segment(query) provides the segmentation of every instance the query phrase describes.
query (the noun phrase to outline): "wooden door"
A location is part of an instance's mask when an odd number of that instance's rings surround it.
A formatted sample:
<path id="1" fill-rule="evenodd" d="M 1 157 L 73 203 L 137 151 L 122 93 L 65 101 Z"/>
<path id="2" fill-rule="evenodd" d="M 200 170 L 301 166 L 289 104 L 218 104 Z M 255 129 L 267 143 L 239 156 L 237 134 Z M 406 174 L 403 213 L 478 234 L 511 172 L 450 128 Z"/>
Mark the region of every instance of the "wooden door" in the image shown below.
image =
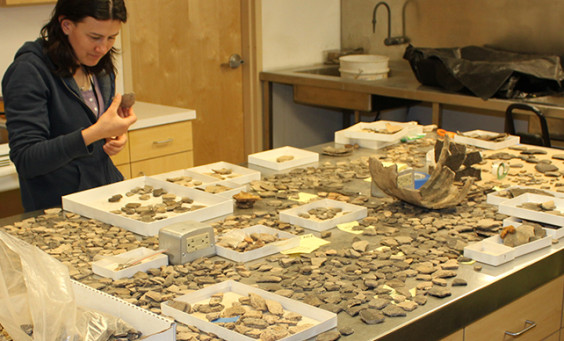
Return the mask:
<path id="1" fill-rule="evenodd" d="M 219 161 L 238 163 L 246 160 L 244 132 L 245 128 L 243 108 L 243 76 L 242 67 L 232 69 L 227 64 L 231 54 L 242 54 L 241 19 L 242 9 L 241 0 L 176 0 L 166 1 L 144 0 L 127 1 L 128 21 L 124 28 L 124 71 L 126 78 L 126 89 L 128 89 L 128 74 L 130 74 L 130 84 L 138 100 L 153 103 L 195 109 L 197 117 L 193 124 L 194 164 L 199 165 Z"/>

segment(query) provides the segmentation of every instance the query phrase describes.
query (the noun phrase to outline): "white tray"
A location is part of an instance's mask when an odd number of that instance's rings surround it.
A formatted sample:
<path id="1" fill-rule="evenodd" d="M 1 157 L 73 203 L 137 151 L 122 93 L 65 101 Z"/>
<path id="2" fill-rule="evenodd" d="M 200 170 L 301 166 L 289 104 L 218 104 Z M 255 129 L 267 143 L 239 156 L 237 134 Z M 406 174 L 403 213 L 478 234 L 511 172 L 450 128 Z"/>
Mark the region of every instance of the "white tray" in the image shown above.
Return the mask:
<path id="1" fill-rule="evenodd" d="M 320 154 L 313 152 L 288 146 L 278 148 L 258 153 L 252 154 L 248 156 L 248 163 L 275 170 L 283 170 L 308 164 L 318 162 Z M 292 160 L 281 162 L 276 161 L 279 156 L 294 156 Z"/>
<path id="2" fill-rule="evenodd" d="M 198 303 L 203 304 L 207 304 L 212 295 L 218 293 L 223 293 L 226 306 L 230 306 L 230 303 L 242 296 L 248 296 L 249 293 L 255 293 L 266 299 L 277 301 L 283 306 L 284 310 L 295 312 L 303 316 L 302 323 L 311 323 L 315 325 L 300 332 L 281 339 L 283 341 L 299 341 L 308 339 L 337 326 L 337 315 L 328 311 L 294 300 L 234 281 L 228 280 L 196 291 L 176 298 L 175 300 L 190 303 L 192 306 Z M 174 318 L 178 321 L 186 324 L 194 326 L 204 331 L 212 333 L 226 340 L 235 341 L 252 341 L 257 340 L 220 326 L 208 321 L 202 313 L 197 313 L 189 314 L 173 308 L 166 303 L 161 303 L 161 309 L 163 314 Z"/>
<path id="3" fill-rule="evenodd" d="M 316 231 L 324 231 L 332 228 L 339 224 L 354 221 L 367 217 L 367 208 L 361 206 L 350 204 L 344 202 L 328 199 L 323 199 L 300 206 L 278 212 L 280 221 L 301 226 Z M 320 207 L 328 208 L 332 207 L 337 208 L 341 208 L 343 212 L 348 212 L 345 214 L 341 214 L 331 219 L 323 220 L 316 220 L 303 218 L 298 216 L 301 213 L 307 213 L 310 209 Z"/>
<path id="4" fill-rule="evenodd" d="M 231 180 L 224 180 L 216 182 L 209 183 L 198 186 L 196 188 L 205 192 L 206 187 L 216 185 L 222 185 L 232 189 L 217 193 L 208 193 L 210 194 L 223 197 L 227 199 L 235 200 L 232 197 L 242 191 L 248 191 L 248 184 L 243 184 L 237 183 Z"/>
<path id="5" fill-rule="evenodd" d="M 563 237 L 564 237 L 564 227 L 556 226 L 547 224 L 543 224 L 543 228 L 544 228 L 548 236 L 549 236 L 553 239 L 559 239 Z M 503 227 L 507 226 L 512 225 L 515 227 L 521 225 L 523 220 L 513 217 L 508 217 L 503 220 Z"/>
<path id="6" fill-rule="evenodd" d="M 191 182 L 188 184 L 182 184 L 183 186 L 190 187 L 195 187 L 201 185 L 203 185 L 220 181 L 218 178 L 204 175 L 199 173 L 190 171 L 186 169 L 177 170 L 165 173 L 149 176 L 147 177 L 158 179 L 164 181 L 168 181 L 167 179 L 171 178 L 180 177 L 190 177 L 194 180 L 202 183 L 197 185 Z"/>
<path id="7" fill-rule="evenodd" d="M 512 199 L 504 201 L 499 204 L 498 211 L 500 213 L 519 218 L 553 225 L 560 226 L 564 226 L 564 216 L 560 216 L 552 214 L 516 207 L 526 202 L 535 203 L 541 203 L 549 201 L 554 201 L 556 208 L 554 209 L 564 213 L 564 199 L 541 195 L 526 193 Z"/>
<path id="8" fill-rule="evenodd" d="M 509 135 L 505 140 L 500 142 L 496 142 L 486 141 L 481 139 L 462 136 L 460 134 L 456 134 L 454 138 L 454 142 L 464 144 L 470 145 L 487 149 L 492 150 L 496 150 L 519 144 L 520 140 L 520 136 Z M 473 133 L 481 135 L 494 136 L 500 134 L 498 133 L 481 130 L 473 130 L 464 133 L 471 134 Z"/>
<path id="9" fill-rule="evenodd" d="M 230 231 L 221 236 L 216 236 L 216 255 L 238 262 L 246 262 L 273 254 L 296 247 L 300 245 L 300 238 L 290 233 L 285 232 L 262 225 L 256 225 L 243 229 Z M 217 245 L 217 242 L 223 237 L 244 235 L 250 235 L 253 233 L 266 233 L 278 236 L 281 240 L 267 244 L 260 248 L 244 252 L 239 252 L 232 249 Z"/>
<path id="10" fill-rule="evenodd" d="M 524 245 L 517 246 L 512 248 L 514 251 L 514 256 L 517 257 L 540 249 L 546 247 L 550 246 L 552 242 L 552 238 L 547 234 L 547 236 L 543 238 L 523 244 Z M 503 241 L 499 235 L 497 235 L 484 239 L 484 242 L 499 245 L 503 245 L 504 247 Z"/>
<path id="11" fill-rule="evenodd" d="M 233 212 L 233 201 L 220 196 L 213 195 L 199 190 L 148 177 L 140 177 L 68 195 L 62 197 L 62 203 L 63 209 L 69 211 L 110 224 L 121 227 L 138 234 L 148 236 L 157 235 L 161 228 L 170 224 L 186 220 L 204 221 L 225 215 Z M 110 211 L 118 210 L 129 202 L 141 202 L 136 195 L 128 198 L 125 193 L 136 187 L 142 187 L 149 184 L 155 188 L 161 188 L 178 196 L 187 196 L 194 200 L 194 204 L 199 204 L 207 206 L 200 209 L 183 213 L 177 213 L 167 212 L 168 218 L 151 222 L 142 222 L 128 217 L 124 214 L 109 213 Z M 113 203 L 108 202 L 108 198 L 120 193 L 124 196 L 119 202 Z M 160 197 L 155 198 L 151 196 L 151 200 L 143 201 L 142 205 L 146 205 L 163 201 Z"/>
<path id="12" fill-rule="evenodd" d="M 487 242 L 483 239 L 482 241 L 470 244 L 464 247 L 464 256 L 475 260 L 479 262 L 495 266 L 511 261 L 515 258 L 515 253 L 514 248 L 509 247 L 502 244 Z"/>
<path id="13" fill-rule="evenodd" d="M 241 184 L 245 184 L 250 182 L 254 180 L 261 180 L 261 174 L 259 171 L 240 166 L 230 163 L 223 161 L 213 163 L 196 167 L 190 168 L 188 170 L 199 173 L 205 175 L 209 175 L 214 173 L 213 170 L 222 169 L 222 168 L 231 169 L 232 173 L 228 175 L 217 176 L 217 180 L 230 180 L 237 183 Z"/>
<path id="14" fill-rule="evenodd" d="M 138 307 L 123 300 L 87 286 L 74 280 L 71 280 L 73 290 L 76 303 L 80 306 L 92 309 L 119 317 L 143 334 L 141 339 L 149 341 L 172 341 L 176 340 L 176 323 L 172 320 L 153 313 L 148 310 Z"/>
<path id="15" fill-rule="evenodd" d="M 148 260 L 121 270 L 116 271 L 116 267 L 120 264 L 122 264 L 149 256 L 157 251 L 142 247 L 141 247 L 118 255 L 108 256 L 92 263 L 92 271 L 97 275 L 115 280 L 123 278 L 130 278 L 138 272 L 145 272 L 149 269 L 168 265 L 168 256 L 165 254 L 158 254 Z"/>
<path id="16" fill-rule="evenodd" d="M 358 123 L 348 128 L 335 132 L 334 142 L 341 144 L 358 144 L 360 147 L 372 149 L 379 149 L 391 145 L 399 143 L 402 137 L 416 135 L 422 133 L 423 127 L 413 122 L 378 121 L 369 123 L 363 122 Z M 394 134 L 382 134 L 361 132 L 360 129 L 367 127 L 379 128 L 385 127 L 386 122 L 390 124 L 404 126 L 404 129 Z"/>
<path id="17" fill-rule="evenodd" d="M 510 186 L 512 187 L 505 188 L 499 191 L 492 192 L 488 194 L 487 195 L 487 203 L 490 204 L 494 205 L 498 205 L 502 202 L 508 200 L 513 198 L 508 198 L 504 196 L 500 196 L 500 194 L 504 194 L 505 193 L 511 189 L 519 188 L 523 188 L 525 189 L 530 188 L 532 187 L 522 186 Z M 541 190 L 552 195 L 557 198 L 564 198 L 564 193 L 562 193 L 546 190 Z"/>

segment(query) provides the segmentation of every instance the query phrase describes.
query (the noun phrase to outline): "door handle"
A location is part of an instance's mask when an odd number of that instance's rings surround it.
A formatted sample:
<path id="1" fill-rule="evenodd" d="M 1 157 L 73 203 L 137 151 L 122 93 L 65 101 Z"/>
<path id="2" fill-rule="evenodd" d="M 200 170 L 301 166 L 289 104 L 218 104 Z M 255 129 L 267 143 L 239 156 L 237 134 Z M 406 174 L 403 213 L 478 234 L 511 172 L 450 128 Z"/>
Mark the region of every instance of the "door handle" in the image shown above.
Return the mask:
<path id="1" fill-rule="evenodd" d="M 239 66 L 244 63 L 244 61 L 240 55 L 238 54 L 232 54 L 229 59 L 228 66 L 233 69 L 240 67 Z"/>
<path id="2" fill-rule="evenodd" d="M 531 329 L 536 326 L 536 323 L 532 321 L 528 320 L 526 320 L 525 323 L 525 328 L 518 332 L 513 332 L 505 331 L 505 334 L 512 336 L 519 336 L 523 334 Z"/>

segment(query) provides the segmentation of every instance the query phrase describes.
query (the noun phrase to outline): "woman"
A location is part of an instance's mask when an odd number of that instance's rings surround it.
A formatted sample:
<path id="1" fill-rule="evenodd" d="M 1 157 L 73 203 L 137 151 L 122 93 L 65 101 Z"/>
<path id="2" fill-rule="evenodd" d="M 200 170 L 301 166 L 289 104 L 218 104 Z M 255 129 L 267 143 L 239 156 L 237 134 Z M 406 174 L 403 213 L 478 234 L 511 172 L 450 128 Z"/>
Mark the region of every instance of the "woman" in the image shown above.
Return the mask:
<path id="1" fill-rule="evenodd" d="M 121 96 L 115 93 L 115 67 L 113 58 L 117 51 L 113 46 L 122 23 L 126 22 L 127 14 L 123 0 L 58 0 L 50 20 L 41 30 L 41 38 L 24 44 L 16 54 L 14 61 L 3 76 L 2 85 L 9 138 L 10 156 L 18 171 L 23 206 L 26 211 L 41 209 L 61 205 L 61 196 L 94 187 L 119 181 L 124 178 L 109 158 L 123 149 L 127 140 L 126 134 L 128 127 L 137 120 L 132 108 L 120 108 Z"/>

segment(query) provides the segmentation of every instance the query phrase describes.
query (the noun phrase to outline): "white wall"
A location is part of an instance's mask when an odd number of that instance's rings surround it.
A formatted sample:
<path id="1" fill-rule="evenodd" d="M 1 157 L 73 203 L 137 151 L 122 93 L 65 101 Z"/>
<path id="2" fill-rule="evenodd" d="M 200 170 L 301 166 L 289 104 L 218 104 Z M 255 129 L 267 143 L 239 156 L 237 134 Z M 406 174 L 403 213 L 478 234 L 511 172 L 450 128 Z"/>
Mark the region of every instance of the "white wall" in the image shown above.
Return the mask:
<path id="1" fill-rule="evenodd" d="M 262 0 L 262 20 L 263 70 L 272 70 L 290 67 L 323 63 L 323 51 L 340 48 L 340 0 Z M 305 147 L 333 140 L 333 132 L 342 128 L 342 115 L 340 111 L 329 110 L 308 106 L 294 104 L 292 88 L 288 86 L 276 84 L 273 88 L 273 137 L 274 147 L 289 145 L 297 147 Z"/>
<path id="2" fill-rule="evenodd" d="M 55 4 L 37 5 L 9 7 L 0 7 L 0 39 L 2 46 L 0 49 L 0 80 L 13 60 L 14 56 L 17 51 L 25 42 L 34 40 L 40 36 L 40 29 L 49 19 Z M 121 56 L 118 60 L 118 68 L 117 91 L 123 94 L 123 78 L 121 77 L 123 70 Z M 122 45 L 118 40 L 116 44 L 118 48 Z"/>

